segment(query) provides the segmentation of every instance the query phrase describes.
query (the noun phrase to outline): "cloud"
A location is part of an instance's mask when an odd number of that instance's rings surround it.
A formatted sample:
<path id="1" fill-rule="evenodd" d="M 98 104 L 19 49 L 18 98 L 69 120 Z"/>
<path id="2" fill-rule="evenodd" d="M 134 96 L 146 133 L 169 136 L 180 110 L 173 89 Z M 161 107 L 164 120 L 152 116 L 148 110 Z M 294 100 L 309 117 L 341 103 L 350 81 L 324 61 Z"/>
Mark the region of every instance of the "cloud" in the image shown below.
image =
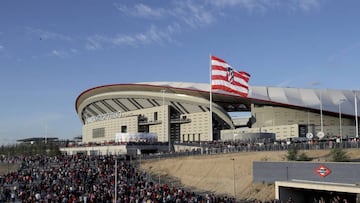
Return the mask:
<path id="1" fill-rule="evenodd" d="M 62 58 L 74 55 L 75 54 L 79 53 L 77 49 L 72 48 L 68 50 L 57 50 L 55 49 L 51 51 L 51 55 L 54 56 Z"/>
<path id="2" fill-rule="evenodd" d="M 67 55 L 66 52 L 58 50 L 54 50 L 50 53 L 52 53 L 52 55 L 60 57 L 65 57 Z"/>
<path id="3" fill-rule="evenodd" d="M 319 8 L 320 6 L 320 1 L 322 0 L 217 0 L 215 1 L 210 1 L 210 3 L 217 7 L 221 8 L 234 7 L 239 7 L 244 9 L 251 13 L 256 11 L 262 13 L 272 9 L 292 10 L 297 10 L 308 11 Z"/>
<path id="4" fill-rule="evenodd" d="M 127 5 L 118 3 L 114 4 L 115 8 L 120 12 L 125 15 L 150 21 L 156 20 L 156 22 L 163 21 L 168 26 L 156 26 L 153 21 L 151 27 L 144 31 L 132 34 L 126 33 L 119 33 L 112 36 L 108 36 L 97 34 L 87 37 L 85 46 L 86 50 L 100 50 L 112 46 L 131 46 L 136 47 L 142 45 L 159 44 L 170 43 L 174 42 L 174 35 L 183 32 L 208 26 L 216 22 L 220 15 L 227 14 L 223 11 L 229 8 L 241 8 L 250 12 L 264 12 L 270 9 L 279 8 L 294 9 L 309 10 L 320 5 L 319 0 L 290 0 L 286 1 L 280 0 L 219 0 L 213 1 L 209 0 L 195 1 L 190 0 L 178 1 L 169 1 L 168 7 L 156 7 L 142 3 L 138 3 L 131 5 Z"/>
<path id="5" fill-rule="evenodd" d="M 197 28 L 214 23 L 219 16 L 225 13 L 224 10 L 231 8 L 240 8 L 252 13 L 257 12 L 263 13 L 269 10 L 274 9 L 282 10 L 286 11 L 291 10 L 296 10 L 309 11 L 320 7 L 320 0 L 246 0 L 218 0 L 214 1 L 210 0 L 197 1 L 185 0 L 183 1 L 170 1 L 170 6 L 166 8 L 158 7 L 153 7 L 141 3 L 130 6 L 115 4 L 115 6 L 120 12 L 129 16 L 144 18 L 151 20 L 154 19 L 172 21 L 178 24 L 190 26 L 192 28 Z"/>
<path id="6" fill-rule="evenodd" d="M 193 28 L 196 28 L 211 24 L 216 21 L 215 20 L 214 13 L 212 12 L 210 7 L 205 4 L 197 4 L 191 1 L 179 1 L 173 11 L 172 14 L 181 21 L 186 24 Z"/>
<path id="7" fill-rule="evenodd" d="M 152 20 L 154 19 L 171 21 L 174 23 L 187 25 L 193 27 L 191 28 L 196 28 L 200 26 L 211 24 L 215 19 L 212 12 L 210 11 L 211 7 L 210 8 L 208 4 L 196 3 L 193 1 L 173 1 L 170 8 L 153 7 L 143 4 L 136 4 L 131 7 L 125 5 L 115 4 L 115 7 L 122 13 L 126 15 L 141 18 Z"/>
<path id="8" fill-rule="evenodd" d="M 76 54 L 80 52 L 76 49 L 72 48 L 70 50 L 71 53 Z"/>
<path id="9" fill-rule="evenodd" d="M 166 10 L 163 8 L 151 8 L 150 6 L 143 4 L 137 4 L 132 8 L 130 8 L 125 5 L 121 5 L 116 3 L 115 6 L 119 11 L 127 15 L 136 17 L 149 18 L 160 18 L 168 14 L 167 10 Z"/>
<path id="10" fill-rule="evenodd" d="M 161 29 L 154 25 L 150 26 L 148 30 L 142 33 L 128 34 L 118 34 L 114 36 L 110 37 L 105 36 L 101 35 L 97 35 L 89 37 L 85 46 L 89 50 L 95 50 L 102 49 L 108 45 L 115 46 L 122 46 L 124 45 L 136 47 L 141 45 L 145 45 L 154 43 L 158 44 L 162 44 L 166 42 L 170 43 L 173 42 L 172 35 L 180 31 L 180 27 L 178 24 L 173 24 Z"/>
<path id="11" fill-rule="evenodd" d="M 26 32 L 31 35 L 33 35 L 40 38 L 42 40 L 58 40 L 67 41 L 71 41 L 72 39 L 71 37 L 63 34 L 47 31 L 46 30 L 29 27 L 26 27 Z"/>
<path id="12" fill-rule="evenodd" d="M 319 0 L 295 0 L 296 4 L 299 9 L 304 11 L 308 11 L 319 8 L 320 4 Z"/>
<path id="13" fill-rule="evenodd" d="M 95 36 L 91 36 L 87 38 L 87 41 L 85 47 L 88 50 L 98 50 L 103 48 L 103 43 L 109 41 L 106 37 L 99 35 L 93 35 Z"/>
<path id="14" fill-rule="evenodd" d="M 120 33 L 113 36 L 108 36 L 97 34 L 87 37 L 85 47 L 88 50 L 100 50 L 110 45 L 115 46 L 131 46 L 136 47 L 142 45 L 157 44 L 172 43 L 176 41 L 173 39 L 173 35 L 180 33 L 184 29 L 188 28 L 195 29 L 213 23 L 215 18 L 211 12 L 205 7 L 209 5 L 196 4 L 192 1 L 174 1 L 170 8 L 154 7 L 140 3 L 132 6 L 128 6 L 120 4 L 114 4 L 115 7 L 122 13 L 129 16 L 151 20 L 161 20 L 169 22 L 166 26 L 159 27 L 152 24 L 146 31 L 132 34 L 126 33 Z"/>
<path id="15" fill-rule="evenodd" d="M 215 1 L 211 1 L 211 2 L 214 6 L 222 8 L 233 7 L 239 7 L 247 10 L 248 11 L 253 12 L 254 10 L 263 11 L 267 10 L 267 8 L 272 6 L 273 5 L 277 5 L 278 0 L 267 1 L 269 0 L 219 0 Z"/>
<path id="16" fill-rule="evenodd" d="M 4 45 L 0 44 L 0 57 L 9 59 L 12 58 L 9 54 Z"/>

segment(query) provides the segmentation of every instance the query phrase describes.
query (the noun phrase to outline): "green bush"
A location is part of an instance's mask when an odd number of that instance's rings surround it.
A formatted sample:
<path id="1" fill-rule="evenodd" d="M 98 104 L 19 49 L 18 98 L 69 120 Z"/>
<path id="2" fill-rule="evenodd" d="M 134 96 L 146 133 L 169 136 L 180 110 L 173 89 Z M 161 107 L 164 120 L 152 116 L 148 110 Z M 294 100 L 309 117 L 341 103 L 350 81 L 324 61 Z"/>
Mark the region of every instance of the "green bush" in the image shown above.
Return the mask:
<path id="1" fill-rule="evenodd" d="M 304 152 L 299 155 L 299 148 L 296 144 L 289 147 L 287 156 L 286 157 L 288 161 L 309 161 L 312 159 L 308 157 Z"/>
<path id="2" fill-rule="evenodd" d="M 297 160 L 298 152 L 298 146 L 296 145 L 291 145 L 288 150 L 288 152 L 287 156 L 286 156 L 289 161 L 295 161 Z"/>
<path id="3" fill-rule="evenodd" d="M 331 153 L 332 161 L 337 162 L 345 162 L 349 161 L 349 157 L 346 152 L 346 151 L 342 150 L 344 149 L 340 147 L 336 147 L 331 150 Z"/>
<path id="4" fill-rule="evenodd" d="M 303 152 L 304 153 L 301 153 L 297 159 L 297 161 L 309 161 L 312 159 L 310 158 Z"/>

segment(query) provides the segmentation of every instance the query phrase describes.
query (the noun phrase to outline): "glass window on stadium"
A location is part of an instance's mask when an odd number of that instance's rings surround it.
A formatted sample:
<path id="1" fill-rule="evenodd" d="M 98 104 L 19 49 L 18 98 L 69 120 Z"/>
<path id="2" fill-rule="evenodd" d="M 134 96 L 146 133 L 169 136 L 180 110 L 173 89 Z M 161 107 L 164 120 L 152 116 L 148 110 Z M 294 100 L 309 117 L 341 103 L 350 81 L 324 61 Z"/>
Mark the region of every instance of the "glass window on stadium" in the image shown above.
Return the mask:
<path id="1" fill-rule="evenodd" d="M 94 131 L 92 132 L 93 134 L 93 138 L 96 138 L 105 137 L 105 128 L 97 128 L 92 130 Z"/>
<path id="2" fill-rule="evenodd" d="M 158 119 L 158 112 L 154 112 L 154 121 L 157 121 Z"/>
<path id="3" fill-rule="evenodd" d="M 121 133 L 127 133 L 127 126 L 121 126 Z"/>

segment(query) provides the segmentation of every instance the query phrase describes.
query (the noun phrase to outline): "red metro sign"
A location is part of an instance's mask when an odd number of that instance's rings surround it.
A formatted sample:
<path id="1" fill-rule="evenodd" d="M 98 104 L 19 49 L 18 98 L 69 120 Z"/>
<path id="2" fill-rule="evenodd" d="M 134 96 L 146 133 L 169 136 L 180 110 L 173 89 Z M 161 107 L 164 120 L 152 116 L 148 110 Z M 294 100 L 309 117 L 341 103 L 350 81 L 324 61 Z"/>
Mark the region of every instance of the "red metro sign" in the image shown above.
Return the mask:
<path id="1" fill-rule="evenodd" d="M 318 166 L 317 168 L 315 168 L 314 172 L 320 176 L 323 177 L 325 177 L 331 173 L 331 170 L 324 165 L 322 165 Z"/>

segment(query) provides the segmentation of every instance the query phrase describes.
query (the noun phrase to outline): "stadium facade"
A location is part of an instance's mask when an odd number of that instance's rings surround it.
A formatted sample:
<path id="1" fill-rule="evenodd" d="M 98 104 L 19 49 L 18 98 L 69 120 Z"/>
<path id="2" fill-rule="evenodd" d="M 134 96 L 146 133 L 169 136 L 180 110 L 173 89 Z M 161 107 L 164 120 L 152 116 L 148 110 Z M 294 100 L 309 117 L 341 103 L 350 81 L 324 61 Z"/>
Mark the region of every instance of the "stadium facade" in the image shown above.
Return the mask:
<path id="1" fill-rule="evenodd" d="M 309 89 L 255 86 L 251 86 L 248 97 L 242 97 L 222 91 L 212 91 L 212 106 L 210 106 L 210 99 L 209 84 L 177 82 L 147 82 L 149 83 L 116 84 L 94 87 L 83 92 L 77 97 L 75 107 L 78 115 L 83 125 L 82 130 L 82 143 L 100 143 L 115 142 L 117 138 L 129 136 L 129 140 L 139 141 L 155 137 L 158 142 L 192 142 L 248 138 L 252 135 L 259 135 L 258 140 L 263 135 L 275 135 L 275 140 L 285 140 L 290 138 L 321 137 L 340 137 L 344 138 L 355 137 L 357 132 L 357 104 L 356 96 L 360 93 L 350 90 Z M 235 119 L 230 116 L 230 112 L 248 112 L 249 117 L 245 119 Z"/>

